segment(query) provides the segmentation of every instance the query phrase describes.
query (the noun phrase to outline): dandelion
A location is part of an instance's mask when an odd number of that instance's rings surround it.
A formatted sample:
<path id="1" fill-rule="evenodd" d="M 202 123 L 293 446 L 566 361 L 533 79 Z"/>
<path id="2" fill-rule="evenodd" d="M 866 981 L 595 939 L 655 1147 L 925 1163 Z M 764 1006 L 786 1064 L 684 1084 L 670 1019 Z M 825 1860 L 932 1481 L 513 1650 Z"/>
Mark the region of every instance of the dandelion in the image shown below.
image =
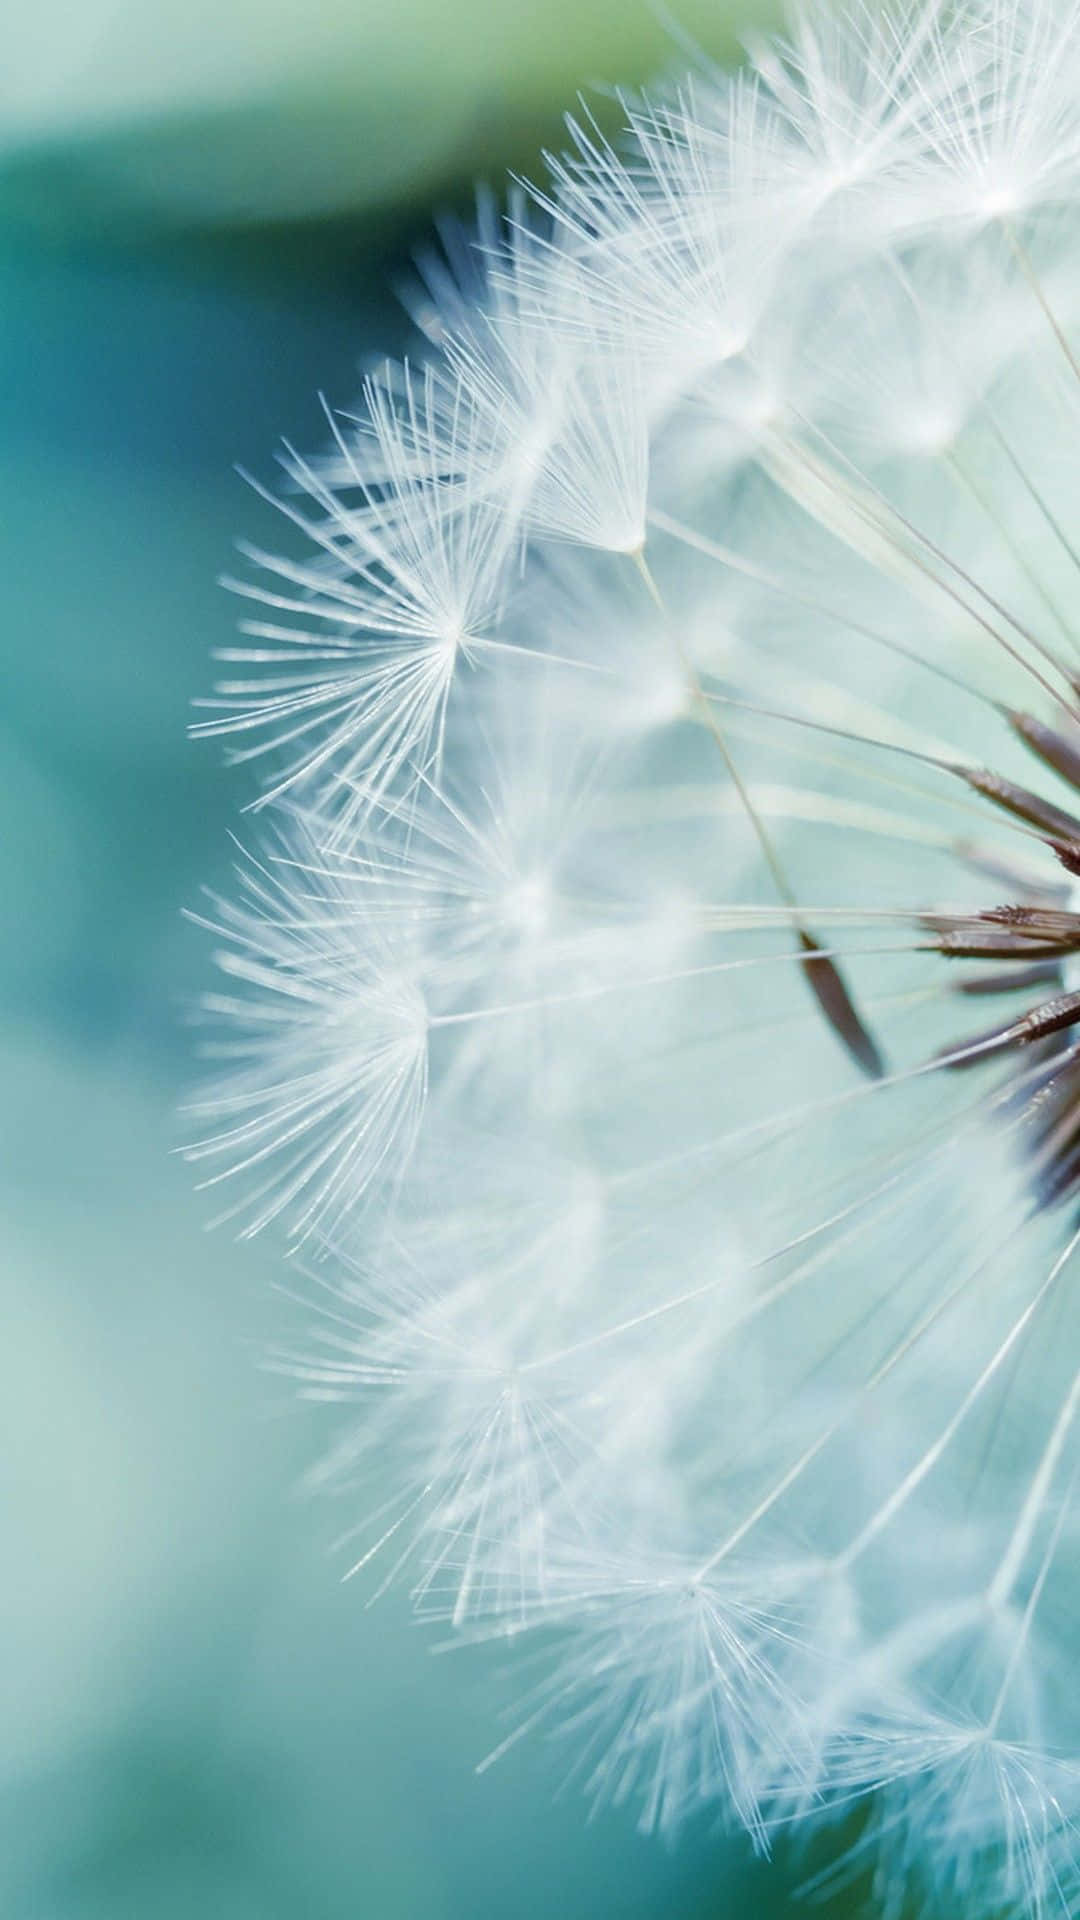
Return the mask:
<path id="1" fill-rule="evenodd" d="M 620 139 L 581 121 L 543 188 L 446 235 L 413 302 L 427 358 L 370 380 L 358 415 L 332 415 L 329 453 L 287 460 L 283 509 L 307 553 L 256 557 L 261 619 L 210 723 L 271 770 L 259 798 L 272 837 L 241 866 L 238 899 L 210 910 L 228 986 L 209 1003 L 222 1064 L 198 1156 L 237 1199 L 249 1232 L 280 1220 L 300 1255 L 317 1328 L 292 1370 L 340 1410 L 340 1437 L 322 1475 L 347 1497 L 349 1566 L 410 1584 L 417 1610 L 456 1637 L 535 1640 L 545 1666 L 508 1741 L 538 1724 L 561 1731 L 575 1777 L 665 1831 L 707 1808 L 743 1825 L 762 1849 L 779 1829 L 866 1813 L 847 1873 L 872 1858 L 886 1913 L 911 1891 L 1020 1915 L 1080 1914 L 1080 1728 L 1075 1655 L 1080 1449 L 1080 18 L 1073 0 L 915 1 L 895 12 L 806 12 L 734 78 L 707 67 L 653 101 L 626 101 Z"/>

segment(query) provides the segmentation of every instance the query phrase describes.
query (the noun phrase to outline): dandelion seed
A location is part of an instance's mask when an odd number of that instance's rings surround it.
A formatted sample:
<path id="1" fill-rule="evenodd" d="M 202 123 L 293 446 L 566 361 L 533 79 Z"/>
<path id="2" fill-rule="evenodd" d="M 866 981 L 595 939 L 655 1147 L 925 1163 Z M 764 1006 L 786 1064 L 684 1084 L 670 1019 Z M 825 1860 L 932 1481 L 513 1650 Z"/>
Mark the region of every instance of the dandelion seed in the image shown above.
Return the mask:
<path id="1" fill-rule="evenodd" d="M 362 437 L 353 447 L 334 423 L 347 469 L 346 484 L 336 489 L 309 464 L 288 453 L 285 468 L 311 500 L 311 515 L 283 499 L 276 503 L 310 542 L 311 557 L 292 562 L 252 550 L 251 556 L 276 584 L 237 583 L 240 591 L 278 616 L 245 624 L 253 645 L 232 650 L 229 660 L 265 670 L 260 678 L 222 681 L 214 703 L 225 715 L 199 724 L 197 734 L 256 734 L 256 744 L 233 749 L 234 760 L 267 757 L 278 764 L 259 804 L 321 776 L 378 794 L 389 792 L 404 768 L 436 769 L 454 671 L 494 618 L 508 550 L 502 520 L 491 501 L 472 496 L 472 465 L 484 458 L 483 428 L 458 385 L 438 381 L 429 368 L 416 378 L 406 368 L 395 385 L 369 380 Z"/>

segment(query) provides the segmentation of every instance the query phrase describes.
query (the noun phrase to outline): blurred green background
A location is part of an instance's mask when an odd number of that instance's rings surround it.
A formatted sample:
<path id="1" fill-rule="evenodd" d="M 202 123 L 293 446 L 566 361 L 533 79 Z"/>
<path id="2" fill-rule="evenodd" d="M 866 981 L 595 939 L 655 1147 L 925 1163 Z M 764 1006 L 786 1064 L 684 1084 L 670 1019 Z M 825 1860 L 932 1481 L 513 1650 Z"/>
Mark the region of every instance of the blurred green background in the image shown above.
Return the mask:
<path id="1" fill-rule="evenodd" d="M 673 1850 L 638 1836 L 627 1812 L 592 1819 L 575 1792 L 559 1793 L 567 1755 L 536 1740 L 478 1780 L 472 1768 L 503 1735 L 517 1682 L 489 1651 L 438 1659 L 397 1594 L 368 1609 L 332 1546 L 347 1517 L 302 1495 L 299 1481 L 322 1444 L 318 1421 L 259 1363 L 283 1326 L 275 1252 L 204 1232 L 212 1208 L 177 1155 L 177 1106 L 194 1076 L 185 1012 L 206 980 L 206 944 L 180 913 L 227 870 L 227 831 L 248 788 L 185 736 L 191 698 L 209 686 L 211 648 L 230 639 L 237 610 L 216 584 L 238 531 L 273 539 L 273 519 L 233 473 L 236 461 L 270 476 L 276 438 L 322 444 L 318 389 L 347 405 L 365 353 L 399 347 L 407 331 L 394 295 L 435 210 L 466 202 L 474 178 L 533 168 L 576 90 L 599 80 L 632 82 L 681 59 L 668 28 L 637 0 L 553 0 L 544 9 L 479 0 L 351 0 L 44 0 L 9 11 L 0 84 L 0 524 L 5 552 L 0 756 L 4 803 L 0 858 L 0 1191 L 8 1336 L 3 1349 L 5 1575 L 0 1591 L 0 1915 L 13 1920 L 282 1920 L 786 1914 L 795 1868 L 755 1866 L 743 1845 L 701 1829 Z M 714 53 L 731 54 L 738 21 L 705 0 L 681 0 L 679 22 Z"/>

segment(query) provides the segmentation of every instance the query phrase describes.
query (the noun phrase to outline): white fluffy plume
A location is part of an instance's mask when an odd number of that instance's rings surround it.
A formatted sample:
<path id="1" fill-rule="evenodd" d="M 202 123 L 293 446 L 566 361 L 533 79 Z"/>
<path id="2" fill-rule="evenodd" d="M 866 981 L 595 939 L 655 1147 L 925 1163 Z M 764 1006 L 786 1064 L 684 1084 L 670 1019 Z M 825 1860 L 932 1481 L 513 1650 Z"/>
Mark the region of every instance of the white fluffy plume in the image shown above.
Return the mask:
<path id="1" fill-rule="evenodd" d="M 252 555 L 254 618 L 206 725 L 265 770 L 259 845 L 239 869 L 239 896 L 208 911 L 229 985 L 210 1002 L 220 1067 L 198 1156 L 252 1229 L 280 1220 L 308 1278 L 317 1332 L 297 1365 L 307 1390 L 341 1406 L 340 1442 L 325 1470 L 351 1502 L 349 1559 L 461 1635 L 534 1635 L 549 1664 L 522 1717 L 561 1725 L 581 1780 L 666 1829 L 705 1806 L 734 1816 L 765 1846 L 776 1822 L 824 1818 L 871 1793 L 859 1848 L 892 1887 L 1002 1913 L 1079 1913 L 1080 1711 L 1074 1631 L 1080 1566 L 1080 1292 L 1080 16 L 1075 0 L 806 12 L 734 77 L 706 69 L 652 101 L 627 101 L 618 138 L 582 122 L 543 190 L 448 236 L 413 305 L 426 340 L 413 365 L 383 369 L 316 459 L 286 454 L 289 552 Z"/>

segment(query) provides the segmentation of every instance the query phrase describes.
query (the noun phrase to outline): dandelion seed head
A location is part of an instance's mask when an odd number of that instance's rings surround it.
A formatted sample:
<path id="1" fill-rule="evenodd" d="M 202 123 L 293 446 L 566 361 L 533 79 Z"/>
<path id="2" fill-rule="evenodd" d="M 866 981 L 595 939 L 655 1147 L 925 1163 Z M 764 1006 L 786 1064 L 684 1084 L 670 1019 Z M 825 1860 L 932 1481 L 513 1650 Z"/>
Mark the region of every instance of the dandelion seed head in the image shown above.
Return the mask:
<path id="1" fill-rule="evenodd" d="M 736 76 L 708 67 L 649 99 L 622 99 L 619 137 L 579 113 L 542 186 L 479 202 L 475 231 L 449 226 L 410 296 L 422 351 L 373 375 L 317 459 L 286 451 L 280 507 L 296 552 L 251 554 L 249 628 L 204 726 L 265 772 L 250 858 L 209 913 L 225 981 L 208 1005 L 218 1070 L 192 1154 L 238 1203 L 245 1230 L 284 1226 L 316 1329 L 286 1364 L 341 1420 L 320 1480 L 347 1502 L 346 1564 L 379 1593 L 398 1582 L 450 1638 L 535 1640 L 547 1664 L 519 1722 L 559 1728 L 572 1775 L 665 1833 L 703 1812 L 740 1821 L 763 1849 L 779 1827 L 866 1813 L 846 1874 L 874 1861 L 884 1902 L 985 1899 L 1019 1915 L 1076 1914 L 1079 1731 L 1070 1677 L 1079 1557 L 1080 1023 L 1080 16 L 1071 0 L 911 0 L 890 10 L 806 8 Z"/>

